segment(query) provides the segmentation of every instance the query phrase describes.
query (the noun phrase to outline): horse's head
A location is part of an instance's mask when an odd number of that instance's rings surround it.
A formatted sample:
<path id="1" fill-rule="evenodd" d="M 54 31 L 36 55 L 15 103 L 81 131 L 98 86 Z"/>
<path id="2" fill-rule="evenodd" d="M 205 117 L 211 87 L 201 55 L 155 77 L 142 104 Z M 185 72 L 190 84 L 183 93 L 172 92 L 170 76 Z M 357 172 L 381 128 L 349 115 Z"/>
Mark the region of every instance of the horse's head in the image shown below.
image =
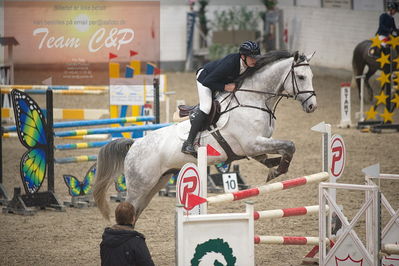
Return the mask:
<path id="1" fill-rule="evenodd" d="M 299 53 L 295 51 L 293 58 L 291 68 L 283 82 L 283 89 L 301 103 L 304 111 L 308 113 L 315 111 L 317 107 L 316 97 L 314 91 L 312 82 L 313 76 L 309 63 L 314 54 L 314 53 L 308 56 L 303 55 L 299 55 Z"/>

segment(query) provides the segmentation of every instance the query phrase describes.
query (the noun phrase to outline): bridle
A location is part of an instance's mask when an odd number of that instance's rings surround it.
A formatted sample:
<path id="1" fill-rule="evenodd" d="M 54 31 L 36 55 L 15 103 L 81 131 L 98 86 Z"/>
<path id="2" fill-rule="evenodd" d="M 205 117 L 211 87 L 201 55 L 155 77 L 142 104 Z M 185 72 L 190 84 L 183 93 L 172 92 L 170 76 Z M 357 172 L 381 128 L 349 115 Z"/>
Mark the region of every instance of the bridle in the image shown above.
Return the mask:
<path id="1" fill-rule="evenodd" d="M 286 93 L 276 93 L 259 91 L 255 90 L 243 89 L 238 89 L 238 91 L 243 92 L 255 93 L 265 95 L 269 95 L 265 101 L 265 108 L 251 105 L 241 104 L 234 92 L 229 93 L 226 97 L 222 99 L 221 103 L 231 96 L 230 100 L 226 107 L 224 111 L 221 112 L 221 115 L 225 113 L 229 112 L 239 107 L 252 108 L 260 110 L 269 113 L 270 117 L 270 123 L 272 118 L 276 120 L 275 112 L 278 105 L 282 98 L 292 98 L 297 99 L 298 95 L 308 93 L 311 95 L 300 103 L 304 105 L 311 97 L 316 96 L 315 92 L 310 90 L 300 91 L 298 85 L 296 78 L 294 68 L 301 66 L 309 66 L 309 63 L 302 63 L 303 61 L 296 63 L 294 59 L 290 71 L 289 71 L 284 79 L 284 80 L 277 91 L 283 91 L 286 81 L 291 74 L 291 80 L 294 94 L 293 95 Z M 274 97 L 279 97 L 274 106 L 272 111 L 267 104 L 267 101 Z M 233 99 L 237 102 L 237 105 L 230 107 L 231 103 L 232 103 Z"/>

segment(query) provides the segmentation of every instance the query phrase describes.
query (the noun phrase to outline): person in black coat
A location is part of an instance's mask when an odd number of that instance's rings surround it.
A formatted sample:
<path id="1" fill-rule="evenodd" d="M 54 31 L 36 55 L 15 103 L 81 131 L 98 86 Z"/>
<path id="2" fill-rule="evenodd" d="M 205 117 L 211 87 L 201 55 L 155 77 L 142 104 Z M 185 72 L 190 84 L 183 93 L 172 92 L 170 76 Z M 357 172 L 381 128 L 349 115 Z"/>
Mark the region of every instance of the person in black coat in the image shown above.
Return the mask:
<path id="1" fill-rule="evenodd" d="M 393 17 L 396 13 L 398 9 L 398 4 L 393 2 L 387 4 L 387 11 L 380 15 L 379 20 L 379 26 L 376 34 L 378 34 L 384 48 L 386 46 L 386 42 L 390 40 L 389 36 L 393 33 L 396 37 L 398 32 L 398 30 L 396 27 L 394 17 Z"/>
<path id="2" fill-rule="evenodd" d="M 246 41 L 240 45 L 239 53 L 230 54 L 223 58 L 206 64 L 202 68 L 197 71 L 197 86 L 199 98 L 199 110 L 190 115 L 191 117 L 191 128 L 187 139 L 183 144 L 181 151 L 186 154 L 190 154 L 196 157 L 196 151 L 193 144 L 197 134 L 206 122 L 212 106 L 213 96 L 217 91 L 221 92 L 225 91 L 230 92 L 234 92 L 236 89 L 236 84 L 233 82 L 250 67 L 254 67 L 256 63 L 256 57 L 260 55 L 260 49 L 257 43 L 250 41 Z"/>
<path id="3" fill-rule="evenodd" d="M 133 225 L 135 221 L 135 210 L 132 204 L 128 202 L 121 202 L 115 210 L 115 218 L 117 223 L 111 227 L 105 228 L 100 246 L 101 265 L 104 266 L 153 266 L 154 264 L 147 246 L 146 244 L 144 235 L 134 230 Z"/>

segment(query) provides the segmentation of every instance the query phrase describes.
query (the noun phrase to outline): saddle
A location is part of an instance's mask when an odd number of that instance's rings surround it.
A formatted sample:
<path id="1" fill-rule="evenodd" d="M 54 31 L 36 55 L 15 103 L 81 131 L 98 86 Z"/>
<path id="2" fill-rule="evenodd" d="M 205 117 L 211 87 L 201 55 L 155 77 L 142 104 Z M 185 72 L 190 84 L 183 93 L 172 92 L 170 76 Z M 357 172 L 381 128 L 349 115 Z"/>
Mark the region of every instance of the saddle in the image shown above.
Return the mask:
<path id="1" fill-rule="evenodd" d="M 208 116 L 208 120 L 206 124 L 201 128 L 201 132 L 207 129 L 211 131 L 211 125 L 217 129 L 210 133 L 215 139 L 225 152 L 227 156 L 226 164 L 236 160 L 245 158 L 247 157 L 235 154 L 228 143 L 221 134 L 219 130 L 216 125 L 216 124 L 221 116 L 221 107 L 219 101 L 215 100 L 212 103 L 210 114 Z M 191 121 L 191 114 L 199 111 L 199 105 L 192 106 L 182 105 L 178 106 L 180 118 L 190 116 L 190 123 Z"/>
<path id="2" fill-rule="evenodd" d="M 209 128 L 212 126 L 216 127 L 216 123 L 217 123 L 220 117 L 221 113 L 221 107 L 219 101 L 215 100 L 212 103 L 211 110 L 208 116 L 208 120 L 201 129 L 201 131 L 203 131 Z M 186 105 L 180 105 L 178 106 L 179 112 L 179 117 L 181 118 L 185 117 L 190 116 L 190 122 L 191 120 L 191 114 L 199 111 L 199 105 L 192 106 Z"/>

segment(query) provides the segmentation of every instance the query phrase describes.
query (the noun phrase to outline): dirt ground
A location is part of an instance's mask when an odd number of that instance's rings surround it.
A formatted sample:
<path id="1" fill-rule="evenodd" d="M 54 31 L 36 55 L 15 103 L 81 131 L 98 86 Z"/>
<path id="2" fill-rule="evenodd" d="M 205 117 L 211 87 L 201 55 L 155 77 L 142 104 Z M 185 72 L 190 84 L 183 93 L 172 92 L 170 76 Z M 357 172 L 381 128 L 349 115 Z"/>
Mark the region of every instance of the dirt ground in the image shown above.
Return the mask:
<path id="1" fill-rule="evenodd" d="M 345 171 L 339 182 L 343 183 L 364 184 L 364 178 L 361 169 L 379 162 L 383 173 L 399 173 L 399 132 L 386 132 L 381 134 L 363 133 L 354 128 L 341 129 L 336 126 L 340 120 L 340 82 L 350 82 L 351 77 L 349 72 L 314 68 L 314 87 L 317 94 L 318 108 L 312 115 L 304 113 L 299 103 L 292 100 L 282 100 L 277 111 L 277 125 L 273 138 L 292 140 L 296 146 L 296 152 L 288 173 L 280 177 L 275 181 L 281 181 L 321 171 L 321 135 L 309 129 L 321 121 L 332 124 L 333 133 L 340 134 L 345 141 L 347 156 Z M 39 211 L 33 216 L 24 216 L 0 213 L 0 265 L 100 265 L 99 252 L 99 245 L 104 228 L 112 224 L 102 218 L 96 207 L 79 209 L 67 207 L 65 212 L 60 212 L 49 209 Z M 156 265 L 175 265 L 174 221 L 175 217 L 175 198 L 155 196 L 138 221 L 136 229 L 146 236 L 148 245 Z M 255 210 L 265 210 L 318 204 L 318 186 L 314 184 L 255 198 Z M 256 223 L 255 233 L 261 235 L 318 236 L 318 220 L 317 215 L 303 217 L 278 219 Z M 302 257 L 313 247 L 302 246 L 257 245 L 256 250 L 256 265 L 301 265 Z M 3 139 L 3 183 L 10 198 L 14 187 L 22 186 L 19 174 L 19 161 L 25 150 L 17 139 Z M 197 104 L 196 91 L 194 84 L 194 73 L 168 73 L 168 89 L 177 93 L 171 97 L 171 111 L 175 108 L 174 103 L 176 99 L 183 99 L 189 104 Z M 81 180 L 92 163 L 55 165 L 55 189 L 57 197 L 62 201 L 70 200 L 62 174 L 73 174 Z M 61 108 L 108 108 L 107 96 L 57 96 L 53 106 Z M 264 184 L 267 171 L 263 166 L 252 160 L 243 160 L 235 163 L 240 165 L 241 174 L 249 185 L 253 187 Z M 349 219 L 362 202 L 364 195 L 345 191 L 338 193 L 338 204 L 342 204 Z M 387 182 L 381 186 L 389 198 L 399 206 L 399 183 Z M 244 212 L 244 205 L 241 201 L 227 206 L 210 207 L 210 212 Z M 98 150 L 92 149 L 64 153 L 56 152 L 56 156 L 64 156 L 88 154 L 96 154 Z M 356 91 L 352 90 L 352 119 L 355 123 L 354 113 L 360 109 Z M 364 217 L 356 230 L 363 237 Z M 29 75 L 25 73 L 24 78 L 16 81 L 29 83 Z M 164 106 L 161 105 L 162 122 L 165 116 Z M 112 187 L 108 195 L 116 194 Z M 111 202 L 111 208 L 115 209 L 116 203 Z M 43 105 L 43 99 L 38 98 L 38 102 Z M 387 219 L 386 213 L 383 220 Z"/>

